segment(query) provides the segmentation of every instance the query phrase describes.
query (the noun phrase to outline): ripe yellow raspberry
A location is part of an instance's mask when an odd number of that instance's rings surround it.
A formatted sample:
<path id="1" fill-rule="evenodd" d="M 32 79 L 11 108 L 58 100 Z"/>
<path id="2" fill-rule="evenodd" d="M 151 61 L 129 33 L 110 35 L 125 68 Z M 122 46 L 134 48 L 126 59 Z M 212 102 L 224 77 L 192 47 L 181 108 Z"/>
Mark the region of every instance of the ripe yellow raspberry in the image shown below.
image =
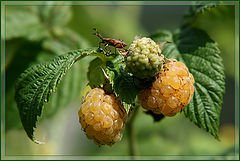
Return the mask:
<path id="1" fill-rule="evenodd" d="M 99 145 L 111 145 L 121 140 L 122 136 L 122 132 L 124 128 L 127 115 L 125 110 L 119 99 L 112 94 L 108 95 L 109 94 L 106 94 L 104 90 L 100 88 L 95 88 L 89 91 L 89 92 L 84 99 L 80 108 L 78 112 L 79 117 L 79 121 L 88 138 L 93 139 L 96 144 Z"/>
<path id="2" fill-rule="evenodd" d="M 150 110 L 157 114 L 161 113 L 166 116 L 172 116 L 176 115 L 176 113 L 180 112 L 190 101 L 192 99 L 194 91 L 194 79 L 192 75 L 188 70 L 184 63 L 175 60 L 175 59 L 171 59 L 170 58 L 169 63 L 164 64 L 163 68 L 158 75 L 156 80 L 153 83 L 151 87 L 140 92 L 139 99 L 141 103 L 143 108 Z"/>

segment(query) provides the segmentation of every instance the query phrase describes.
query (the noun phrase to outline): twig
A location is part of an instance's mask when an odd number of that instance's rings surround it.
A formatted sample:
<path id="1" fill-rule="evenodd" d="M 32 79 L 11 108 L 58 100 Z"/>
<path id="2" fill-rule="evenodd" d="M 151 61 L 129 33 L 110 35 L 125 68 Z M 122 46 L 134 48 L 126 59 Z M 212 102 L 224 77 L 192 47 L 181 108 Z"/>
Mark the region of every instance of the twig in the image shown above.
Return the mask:
<path id="1" fill-rule="evenodd" d="M 126 127 L 127 129 L 128 138 L 129 148 L 129 155 L 133 156 L 137 155 L 138 151 L 137 153 L 137 141 L 136 132 L 134 126 L 134 120 L 137 114 L 139 107 L 139 105 L 136 105 L 132 112 L 130 116 L 130 118 Z"/>

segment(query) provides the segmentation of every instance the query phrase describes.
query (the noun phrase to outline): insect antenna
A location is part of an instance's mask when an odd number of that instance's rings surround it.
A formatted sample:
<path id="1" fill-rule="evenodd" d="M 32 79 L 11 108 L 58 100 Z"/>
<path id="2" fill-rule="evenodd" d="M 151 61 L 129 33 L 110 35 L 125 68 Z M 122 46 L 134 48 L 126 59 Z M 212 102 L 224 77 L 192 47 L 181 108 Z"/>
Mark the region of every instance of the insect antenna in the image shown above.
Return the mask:
<path id="1" fill-rule="evenodd" d="M 103 39 L 103 37 L 101 36 L 96 28 L 94 28 L 92 29 L 96 31 L 97 32 L 92 34 L 98 36 L 102 41 Z"/>

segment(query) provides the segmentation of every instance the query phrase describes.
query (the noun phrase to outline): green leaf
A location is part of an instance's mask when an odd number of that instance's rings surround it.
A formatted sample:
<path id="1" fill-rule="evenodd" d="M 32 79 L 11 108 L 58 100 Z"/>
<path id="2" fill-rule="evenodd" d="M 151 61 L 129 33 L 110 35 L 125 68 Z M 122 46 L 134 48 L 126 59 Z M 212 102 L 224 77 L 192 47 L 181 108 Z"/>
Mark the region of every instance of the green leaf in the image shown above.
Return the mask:
<path id="1" fill-rule="evenodd" d="M 48 37 L 49 35 L 48 31 L 47 30 L 40 22 L 38 17 L 32 12 L 32 8 L 31 6 L 25 7 L 19 7 L 11 6 L 7 6 L 6 9 L 6 39 L 16 38 L 21 37 L 25 37 L 30 40 L 39 40 L 45 37 Z"/>
<path id="2" fill-rule="evenodd" d="M 112 81 L 114 78 L 114 72 L 113 75 L 111 70 L 108 70 L 109 67 L 113 69 L 115 64 L 118 66 L 119 56 L 114 55 L 108 56 L 105 54 L 101 52 L 103 52 L 101 48 L 97 50 L 101 53 L 98 54 L 96 59 L 92 60 L 92 62 L 90 62 L 87 75 L 88 77 L 90 87 L 93 88 L 100 86 L 101 86 L 105 83 L 105 79 L 108 77 L 113 77 L 108 79 L 112 85 L 113 82 Z M 116 70 L 115 68 L 114 70 Z M 105 75 L 106 73 L 106 77 Z"/>
<path id="3" fill-rule="evenodd" d="M 33 64 L 33 63 L 41 53 L 42 48 L 41 50 L 40 43 L 38 42 L 30 42 L 23 39 L 14 39 L 10 40 L 7 40 L 6 43 L 6 51 L 5 49 L 6 55 L 6 63 L 4 67 L 1 69 L 5 70 L 6 76 L 6 102 L 5 107 L 6 126 L 6 130 L 8 130 L 15 127 L 21 127 L 21 125 L 15 100 L 14 101 L 15 87 L 15 83 L 17 79 L 23 71 Z"/>
<path id="4" fill-rule="evenodd" d="M 89 84 L 91 88 L 94 88 L 104 83 L 105 79 L 104 73 L 103 72 L 101 68 L 101 67 L 104 68 L 106 67 L 105 61 L 104 63 L 100 58 L 96 58 L 90 62 L 88 69 L 87 77 L 89 81 Z"/>
<path id="5" fill-rule="evenodd" d="M 49 5 L 46 1 L 46 5 L 34 6 L 7 6 L 6 9 L 6 39 L 16 38 L 21 37 L 25 37 L 26 39 L 34 41 L 43 39 L 44 38 L 49 38 L 52 36 L 58 35 L 59 30 L 63 27 L 67 25 L 71 18 L 72 17 L 71 6 L 63 6 L 64 2 L 49 2 L 54 4 L 53 5 Z M 70 32 L 65 30 L 64 32 Z"/>
<path id="6" fill-rule="evenodd" d="M 132 75 L 121 70 L 119 74 L 118 74 L 114 80 L 114 86 L 113 86 L 115 91 L 119 97 L 120 99 L 129 104 L 133 103 L 135 99 L 137 94 L 138 94 L 138 90 L 136 88 L 134 84 L 134 81 Z"/>
<path id="7" fill-rule="evenodd" d="M 184 16 L 183 18 L 184 18 L 183 20 L 182 27 L 190 26 L 194 24 L 198 17 L 202 15 L 204 12 L 208 12 L 209 11 L 213 8 L 217 7 L 220 2 L 195 2 L 195 4 L 190 7 L 188 11 Z"/>
<path id="8" fill-rule="evenodd" d="M 221 50 L 221 56 L 222 56 L 226 74 L 231 76 L 233 79 L 234 77 L 238 78 L 238 71 L 236 74 L 234 71 L 234 63 L 230 62 L 234 62 L 235 56 L 234 52 L 235 48 L 234 38 L 235 36 L 235 6 L 233 5 L 221 5 L 210 10 L 212 11 L 208 12 L 204 12 L 204 14 L 198 17 L 195 24 L 193 25 L 199 28 L 205 30 L 213 39 L 217 41 Z"/>
<path id="9" fill-rule="evenodd" d="M 39 115 L 40 117 L 42 113 L 42 109 L 44 105 L 49 99 L 52 93 L 56 91 L 57 85 L 59 84 L 63 77 L 76 61 L 88 55 L 97 55 L 96 48 L 91 48 L 93 49 L 77 50 L 68 53 L 64 55 L 59 56 L 52 60 L 46 63 L 36 65 L 29 68 L 22 73 L 16 84 L 16 90 L 15 97 L 19 111 L 21 120 L 24 128 L 29 138 L 35 142 L 40 144 L 35 138 L 33 132 L 36 127 L 36 123 Z"/>
<path id="10" fill-rule="evenodd" d="M 112 84 L 113 90 L 115 94 L 120 100 L 123 104 L 123 105 L 127 112 L 128 113 L 130 108 L 134 102 L 136 97 L 139 92 L 139 91 L 135 85 L 134 81 L 133 76 L 128 73 L 124 72 L 123 69 L 120 69 L 117 73 L 116 69 L 115 71 L 108 72 L 110 76 L 110 82 L 112 82 Z"/>
<path id="11" fill-rule="evenodd" d="M 61 28 L 55 28 L 54 33 L 55 31 L 55 36 L 47 39 L 43 41 L 43 48 L 47 50 L 51 50 L 53 52 L 57 55 L 60 55 L 67 52 L 67 51 L 74 50 L 81 48 L 86 48 L 90 46 L 87 40 L 85 39 L 75 32 L 67 28 L 63 27 Z"/>
<path id="12" fill-rule="evenodd" d="M 157 42 L 163 42 L 170 41 L 168 42 L 172 41 L 172 33 L 170 31 L 166 30 L 159 30 L 155 32 L 151 35 L 151 37 L 152 39 Z"/>
<path id="13" fill-rule="evenodd" d="M 126 109 L 127 113 L 134 102 L 137 95 L 139 91 L 135 85 L 133 77 L 131 74 L 124 71 L 125 65 L 124 61 L 124 57 L 122 55 L 118 55 L 112 58 L 108 58 L 106 62 L 106 67 L 104 70 L 112 87 L 113 91 L 123 104 L 124 108 Z"/>
<path id="14" fill-rule="evenodd" d="M 44 22 L 47 26 L 51 28 L 57 26 L 65 26 L 70 20 L 72 16 L 71 6 L 68 5 L 64 6 L 64 2 L 45 2 L 45 5 L 37 6 L 33 6 L 35 7 L 34 9 L 35 11 L 39 16 L 42 22 Z"/>
<path id="15" fill-rule="evenodd" d="M 45 106 L 44 111 L 44 117 L 50 117 L 57 113 L 62 108 L 70 107 L 69 105 L 75 102 L 80 100 L 81 93 L 84 88 L 86 87 L 87 83 L 87 76 L 86 74 L 89 63 L 92 59 L 91 57 L 87 57 L 83 59 L 85 60 L 81 60 L 77 63 L 69 70 L 68 75 L 68 76 L 63 78 L 61 84 L 56 92 Z M 67 28 L 63 27 L 61 28 L 57 28 L 56 32 L 55 37 L 50 38 L 43 41 L 43 48 L 50 51 L 55 55 L 59 55 L 73 49 L 85 48 L 89 46 L 87 41 L 73 31 Z M 41 55 L 39 56 L 43 57 L 47 56 Z"/>
<path id="16" fill-rule="evenodd" d="M 115 95 L 119 98 L 127 112 L 128 112 L 138 93 L 138 89 L 135 86 L 133 78 L 130 74 L 125 72 L 124 69 L 125 65 L 123 62 L 124 59 L 122 55 L 116 55 L 112 56 L 101 56 L 95 59 L 91 62 L 89 66 L 88 75 L 89 85 L 93 88 L 97 87 L 98 86 L 102 86 L 109 92 L 114 92 Z M 106 78 L 108 81 L 110 82 L 106 82 Z"/>
<path id="17" fill-rule="evenodd" d="M 89 82 L 90 87 L 93 88 L 103 85 L 105 89 L 109 92 L 114 92 L 117 97 L 119 97 L 119 98 L 127 112 L 128 112 L 138 93 L 138 91 L 136 87 L 135 86 L 133 78 L 130 74 L 123 71 L 123 67 L 124 69 L 125 65 L 123 62 L 124 59 L 122 55 L 121 55 L 114 56 L 101 56 L 95 59 L 91 62 L 90 63 L 88 70 L 88 74 L 87 74 Z M 105 82 L 107 78 L 109 82 Z"/>
<path id="18" fill-rule="evenodd" d="M 216 138 L 218 139 L 218 134 L 219 120 L 224 91 L 225 91 L 225 79 L 223 63 L 222 59 L 219 55 L 220 51 L 214 41 L 210 39 L 206 32 L 202 30 L 194 28 L 187 28 L 179 31 L 171 36 L 170 32 L 167 33 L 173 38 L 170 41 L 174 43 L 169 43 L 163 46 L 162 52 L 166 58 L 174 58 L 185 63 L 189 70 L 193 75 L 195 80 L 195 90 L 193 98 L 190 102 L 188 106 L 183 109 L 184 113 L 186 117 L 187 117 L 198 126 L 203 129 L 210 133 Z M 164 40 L 169 42 L 169 39 Z M 162 35 L 159 32 L 158 35 Z M 166 33 L 165 31 L 162 33 Z"/>
<path id="19" fill-rule="evenodd" d="M 66 77 L 63 77 L 61 83 L 58 87 L 57 91 L 53 94 L 48 103 L 44 106 L 43 117 L 46 118 L 52 117 L 54 115 L 58 112 L 59 112 L 61 108 L 72 107 L 71 104 L 76 103 L 74 102 L 79 103 L 81 99 L 81 92 L 83 91 L 87 84 L 87 74 L 86 76 L 87 69 L 89 62 L 92 58 L 90 57 L 84 57 L 86 58 L 80 60 L 74 64 L 68 72 Z"/>

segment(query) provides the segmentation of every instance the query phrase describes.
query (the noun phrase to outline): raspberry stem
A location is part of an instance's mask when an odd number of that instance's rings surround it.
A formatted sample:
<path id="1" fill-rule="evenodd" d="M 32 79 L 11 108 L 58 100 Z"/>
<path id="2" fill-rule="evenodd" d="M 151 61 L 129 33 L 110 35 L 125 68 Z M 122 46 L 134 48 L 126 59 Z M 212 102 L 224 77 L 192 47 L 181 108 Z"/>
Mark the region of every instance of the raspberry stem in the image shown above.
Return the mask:
<path id="1" fill-rule="evenodd" d="M 140 106 L 140 104 L 136 104 L 131 114 L 128 122 L 126 126 L 128 138 L 129 148 L 129 155 L 134 156 L 136 156 L 138 153 L 137 146 L 137 142 L 136 131 L 134 127 L 134 121 L 136 116 L 138 112 L 138 110 Z M 134 157 L 131 159 L 135 159 Z"/>

